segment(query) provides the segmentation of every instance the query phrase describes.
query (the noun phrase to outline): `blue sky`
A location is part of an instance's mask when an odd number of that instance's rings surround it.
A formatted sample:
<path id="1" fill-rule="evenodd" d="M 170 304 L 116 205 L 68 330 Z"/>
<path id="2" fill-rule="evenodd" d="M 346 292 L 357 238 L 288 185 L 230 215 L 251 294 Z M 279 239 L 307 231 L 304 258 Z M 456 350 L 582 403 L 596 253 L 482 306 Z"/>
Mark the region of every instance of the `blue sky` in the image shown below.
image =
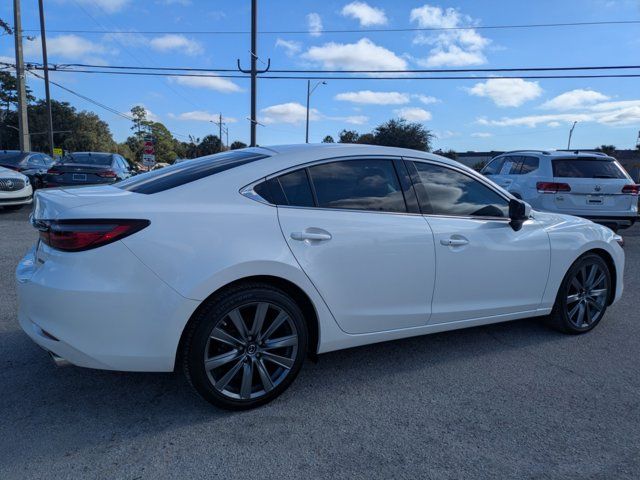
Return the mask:
<path id="1" fill-rule="evenodd" d="M 272 68 L 376 69 L 611 65 L 640 64 L 640 25 L 488 30 L 478 29 L 426 33 L 369 31 L 378 28 L 443 27 L 618 20 L 640 20 L 640 0 L 471 1 L 435 2 L 386 0 L 356 1 L 261 0 L 258 29 L 276 31 L 301 30 L 305 33 L 261 34 L 259 41 L 259 57 L 271 60 Z M 320 141 L 327 133 L 336 137 L 342 127 L 366 132 L 387 119 L 400 116 L 420 122 L 437 135 L 435 148 L 452 148 L 459 151 L 528 148 L 565 148 L 570 123 L 578 121 L 573 140 L 574 147 L 591 148 L 604 143 L 632 149 L 640 128 L 640 78 L 623 79 L 469 80 L 443 81 L 393 80 L 332 80 L 318 87 L 312 97 L 311 141 Z M 250 1 L 244 0 L 45 0 L 48 30 L 61 32 L 49 34 L 50 63 L 234 68 L 237 57 L 248 67 L 249 35 L 201 35 L 187 32 L 206 30 L 248 30 L 250 23 Z M 229 127 L 230 139 L 249 140 L 249 81 L 245 79 L 139 77 L 54 73 L 53 80 L 123 112 L 140 103 L 180 138 L 190 134 L 200 137 L 218 130 L 209 120 L 221 112 Z M 258 142 L 264 144 L 304 142 L 305 80 L 260 80 L 258 98 L 259 117 Z M 53 86 L 52 97 L 95 112 L 108 122 L 117 140 L 123 140 L 129 133 L 130 123 Z M 22 0 L 24 29 L 38 29 L 37 0 Z M 41 61 L 37 39 L 26 43 L 26 61 Z M 0 58 L 13 58 L 12 37 L 1 36 Z M 12 21 L 11 1 L 4 1 L 0 7 L 0 18 Z M 120 34 L 65 33 L 70 30 L 111 30 Z M 28 82 L 38 96 L 43 95 L 41 81 L 32 77 Z M 148 30 L 186 33 L 146 35 L 135 32 Z M 335 29 L 356 29 L 357 33 L 329 33 Z"/>

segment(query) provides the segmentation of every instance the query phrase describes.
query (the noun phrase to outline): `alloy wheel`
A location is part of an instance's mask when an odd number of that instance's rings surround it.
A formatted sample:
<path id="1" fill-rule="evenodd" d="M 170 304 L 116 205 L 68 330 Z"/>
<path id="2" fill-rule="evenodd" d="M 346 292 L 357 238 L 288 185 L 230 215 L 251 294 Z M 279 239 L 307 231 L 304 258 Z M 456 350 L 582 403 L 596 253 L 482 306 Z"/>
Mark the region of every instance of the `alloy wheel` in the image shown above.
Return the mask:
<path id="1" fill-rule="evenodd" d="M 566 301 L 566 310 L 568 319 L 573 325 L 579 329 L 583 329 L 587 328 L 599 320 L 605 309 L 608 296 L 608 282 L 606 273 L 601 265 L 595 262 L 583 264 L 575 273 L 568 285 Z"/>
<path id="2" fill-rule="evenodd" d="M 267 302 L 257 302 L 243 305 L 232 310 L 222 317 L 210 332 L 205 349 L 204 360 L 205 371 L 213 387 L 224 396 L 234 399 L 247 400 L 259 398 L 267 394 L 280 384 L 289 374 L 294 365 L 298 352 L 298 332 L 291 316 L 280 306 Z"/>

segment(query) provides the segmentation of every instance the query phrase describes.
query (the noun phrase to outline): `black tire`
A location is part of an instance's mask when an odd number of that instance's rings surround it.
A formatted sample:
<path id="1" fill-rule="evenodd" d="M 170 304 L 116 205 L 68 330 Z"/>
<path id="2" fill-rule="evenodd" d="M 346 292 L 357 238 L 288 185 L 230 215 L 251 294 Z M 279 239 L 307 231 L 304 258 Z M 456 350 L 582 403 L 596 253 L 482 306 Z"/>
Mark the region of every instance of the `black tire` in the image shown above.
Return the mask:
<path id="1" fill-rule="evenodd" d="M 559 289 L 553 309 L 548 318 L 548 323 L 557 330 L 569 334 L 582 334 L 590 331 L 598 325 L 604 316 L 608 305 L 612 286 L 611 273 L 607 264 L 602 257 L 594 253 L 587 253 L 579 258 L 572 264 L 564 278 Z M 594 278 L 589 282 L 591 272 L 595 272 Z"/>
<path id="2" fill-rule="evenodd" d="M 202 306 L 193 319 L 186 334 L 182 356 L 183 370 L 188 381 L 201 396 L 212 404 L 225 409 L 240 410 L 255 408 L 273 400 L 288 388 L 299 372 L 307 353 L 308 329 L 301 310 L 291 297 L 281 290 L 270 285 L 261 283 L 248 283 L 226 290 Z M 237 326 L 238 315 L 245 331 L 244 336 Z M 254 323 L 259 316 L 263 319 L 258 328 Z M 210 369 L 205 367 L 205 361 L 210 366 L 225 362 Z M 282 347 L 272 346 L 280 343 L 288 343 Z"/>

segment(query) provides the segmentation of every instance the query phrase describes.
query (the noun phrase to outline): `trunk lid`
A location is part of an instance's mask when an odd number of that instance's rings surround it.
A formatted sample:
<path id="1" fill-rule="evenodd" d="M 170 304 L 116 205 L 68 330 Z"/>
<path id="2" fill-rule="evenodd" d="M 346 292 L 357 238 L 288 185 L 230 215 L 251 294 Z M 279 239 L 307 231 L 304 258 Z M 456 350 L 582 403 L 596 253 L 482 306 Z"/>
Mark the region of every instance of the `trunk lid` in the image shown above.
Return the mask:
<path id="1" fill-rule="evenodd" d="M 33 218 L 36 220 L 52 220 L 61 218 L 62 214 L 74 208 L 95 204 L 116 201 L 121 198 L 129 197 L 134 194 L 118 188 L 110 186 L 101 186 L 99 187 L 86 187 L 78 188 L 74 187 L 49 189 L 40 189 L 35 192 L 34 197 Z"/>
<path id="2" fill-rule="evenodd" d="M 97 165 L 74 163 L 63 163 L 55 165 L 49 170 L 49 174 L 55 175 L 56 182 L 63 184 L 77 184 L 79 185 L 99 183 L 109 181 L 109 179 L 99 175 L 112 169 L 110 165 Z"/>
<path id="3" fill-rule="evenodd" d="M 633 205 L 638 199 L 637 195 L 622 193 L 623 187 L 634 183 L 624 169 L 614 158 L 603 156 L 592 156 L 594 157 L 562 158 L 552 160 L 554 182 L 568 184 L 571 190 L 570 192 L 560 192 L 555 195 L 555 203 L 559 210 L 574 211 L 580 211 L 587 215 L 591 212 L 595 214 L 602 212 L 618 212 L 622 214 L 631 210 Z"/>

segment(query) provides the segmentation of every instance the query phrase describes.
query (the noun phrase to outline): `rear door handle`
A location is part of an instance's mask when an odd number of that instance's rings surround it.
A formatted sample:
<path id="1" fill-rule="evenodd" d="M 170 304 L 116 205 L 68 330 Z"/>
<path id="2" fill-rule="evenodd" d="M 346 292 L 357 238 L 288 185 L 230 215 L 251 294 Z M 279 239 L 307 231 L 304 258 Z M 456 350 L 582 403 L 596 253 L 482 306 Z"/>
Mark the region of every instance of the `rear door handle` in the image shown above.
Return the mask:
<path id="1" fill-rule="evenodd" d="M 306 241 L 304 240 L 313 241 L 327 241 L 332 239 L 332 235 L 327 232 L 309 232 L 305 231 L 303 232 L 292 232 L 290 235 L 291 239 L 299 241 Z"/>
<path id="2" fill-rule="evenodd" d="M 467 239 L 463 238 L 450 238 L 446 239 L 441 239 L 440 241 L 441 245 L 446 246 L 461 246 L 466 245 L 470 242 Z"/>

